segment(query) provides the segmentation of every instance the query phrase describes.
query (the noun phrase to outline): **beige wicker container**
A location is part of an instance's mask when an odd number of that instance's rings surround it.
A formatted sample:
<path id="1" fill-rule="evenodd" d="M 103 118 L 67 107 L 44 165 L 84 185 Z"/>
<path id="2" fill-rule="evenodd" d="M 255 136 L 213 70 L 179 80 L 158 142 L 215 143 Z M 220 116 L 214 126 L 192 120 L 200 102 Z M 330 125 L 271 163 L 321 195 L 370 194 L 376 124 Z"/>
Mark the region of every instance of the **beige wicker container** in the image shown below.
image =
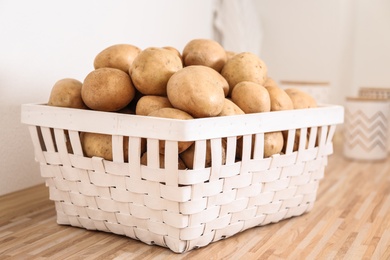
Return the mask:
<path id="1" fill-rule="evenodd" d="M 35 104 L 22 105 L 22 122 L 28 125 L 35 150 L 35 155 L 50 191 L 50 199 L 55 202 L 58 223 L 123 235 L 151 244 L 167 247 L 178 254 L 231 236 L 244 230 L 300 215 L 312 209 L 320 179 L 323 177 L 328 155 L 333 152 L 332 139 L 337 124 L 343 123 L 343 107 L 335 106 L 299 110 L 191 120 L 178 120 L 52 107 Z M 113 161 L 108 161 L 98 157 L 88 158 L 83 155 L 79 136 L 80 132 L 98 132 L 112 135 Z M 283 130 L 289 132 L 285 154 L 263 158 L 264 133 Z M 194 169 L 178 170 L 178 141 L 195 141 Z M 141 138 L 147 139 L 148 165 L 140 165 Z M 165 140 L 165 168 L 159 168 L 159 140 Z M 211 140 L 212 167 L 205 167 L 206 140 Z M 235 160 L 237 136 L 243 137 L 242 160 Z M 126 162 L 123 157 L 123 137 L 129 137 L 129 154 Z M 293 150 L 296 130 L 301 131 L 297 152 Z M 221 160 L 221 144 L 226 141 L 226 163 Z M 256 142 L 252 145 L 252 135 L 256 135 Z M 69 143 L 72 149 L 69 153 Z"/>
<path id="2" fill-rule="evenodd" d="M 369 87 L 360 87 L 359 90 L 359 97 L 371 98 L 380 99 L 390 99 L 390 88 Z"/>
<path id="3" fill-rule="evenodd" d="M 284 80 L 280 81 L 280 87 L 284 89 L 291 88 L 297 88 L 309 94 L 320 104 L 329 104 L 330 94 L 330 86 L 329 82 L 311 81 L 291 81 Z"/>
<path id="4" fill-rule="evenodd" d="M 344 154 L 347 158 L 362 160 L 378 160 L 385 159 L 387 156 L 388 135 L 390 104 L 387 99 L 382 99 L 358 97 L 350 97 L 346 99 L 345 112 L 344 139 Z"/>

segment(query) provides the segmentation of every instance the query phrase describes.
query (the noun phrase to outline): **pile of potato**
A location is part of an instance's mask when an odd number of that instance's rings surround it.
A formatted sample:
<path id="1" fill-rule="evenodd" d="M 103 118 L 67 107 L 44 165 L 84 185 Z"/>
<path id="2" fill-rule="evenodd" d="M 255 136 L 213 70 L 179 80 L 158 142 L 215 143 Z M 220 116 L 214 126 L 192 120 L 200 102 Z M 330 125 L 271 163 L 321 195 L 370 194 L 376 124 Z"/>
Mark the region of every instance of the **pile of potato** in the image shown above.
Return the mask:
<path id="1" fill-rule="evenodd" d="M 236 53 L 226 50 L 216 41 L 209 39 L 193 39 L 187 43 L 181 52 L 173 47 L 150 47 L 143 50 L 131 44 L 118 44 L 110 46 L 98 53 L 93 61 L 94 69 L 81 81 L 71 78 L 65 78 L 54 83 L 47 105 L 92 110 L 188 120 L 199 118 L 235 115 L 317 107 L 316 101 L 309 94 L 296 89 L 281 89 L 268 75 L 268 70 L 264 61 L 254 54 L 249 52 Z M 111 136 L 92 133 L 81 133 L 81 141 L 85 157 L 99 156 L 112 161 Z M 264 157 L 268 157 L 277 153 L 282 153 L 286 136 L 281 132 L 265 133 Z M 194 142 L 179 142 L 179 169 L 192 168 L 194 148 Z M 147 154 L 145 142 L 142 143 L 142 163 L 146 164 Z M 160 140 L 161 168 L 164 161 L 164 142 Z M 124 137 L 124 160 L 127 160 L 128 139 Z M 205 166 L 211 166 L 209 141 L 207 147 L 208 151 Z M 241 159 L 240 148 L 242 143 L 238 137 L 237 146 L 237 160 Z M 223 152 L 227 146 L 223 141 Z"/>

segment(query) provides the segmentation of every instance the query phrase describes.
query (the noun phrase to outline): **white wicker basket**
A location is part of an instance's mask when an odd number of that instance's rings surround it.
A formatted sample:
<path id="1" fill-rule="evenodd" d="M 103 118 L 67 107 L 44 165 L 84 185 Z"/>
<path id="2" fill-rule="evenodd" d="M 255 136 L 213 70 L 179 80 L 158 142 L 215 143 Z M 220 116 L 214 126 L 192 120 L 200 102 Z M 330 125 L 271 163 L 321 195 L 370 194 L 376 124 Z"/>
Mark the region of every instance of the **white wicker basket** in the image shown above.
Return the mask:
<path id="1" fill-rule="evenodd" d="M 182 253 L 231 236 L 246 229 L 278 221 L 305 213 L 313 207 L 319 182 L 323 176 L 328 156 L 333 152 L 332 139 L 337 124 L 343 123 L 344 107 L 331 105 L 318 108 L 191 120 L 179 120 L 53 107 L 36 104 L 22 105 L 22 122 L 28 125 L 35 150 L 35 155 L 50 191 L 50 199 L 55 202 L 58 223 L 94 230 L 104 231 L 127 236 L 144 242 L 170 248 L 173 252 Z M 108 161 L 98 157 L 88 158 L 83 155 L 79 132 L 94 132 L 112 135 L 113 161 Z M 288 139 L 285 154 L 263 158 L 263 133 L 288 129 Z M 194 169 L 178 170 L 177 146 L 178 141 L 195 141 Z M 148 165 L 140 165 L 141 138 L 147 139 Z M 204 167 L 206 140 L 211 140 L 212 167 Z M 165 168 L 159 168 L 159 140 L 165 140 Z M 237 136 L 243 137 L 242 161 L 235 161 Z M 123 136 L 129 136 L 129 148 L 128 163 L 123 160 Z M 221 141 L 227 139 L 226 164 L 221 161 Z M 298 151 L 293 151 L 295 133 L 298 128 L 301 132 Z M 68 135 L 73 152 L 68 152 L 65 133 Z M 254 133 L 257 138 L 252 152 L 251 137 Z"/>

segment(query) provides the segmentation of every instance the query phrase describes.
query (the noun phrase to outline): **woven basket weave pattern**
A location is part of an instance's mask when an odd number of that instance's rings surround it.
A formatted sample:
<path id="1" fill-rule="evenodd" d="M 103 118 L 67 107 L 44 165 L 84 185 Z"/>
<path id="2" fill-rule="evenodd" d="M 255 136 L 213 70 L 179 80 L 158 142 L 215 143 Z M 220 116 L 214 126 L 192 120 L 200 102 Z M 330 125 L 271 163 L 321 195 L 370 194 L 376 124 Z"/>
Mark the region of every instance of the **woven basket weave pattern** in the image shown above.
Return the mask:
<path id="1" fill-rule="evenodd" d="M 263 143 L 264 133 L 254 133 L 257 139 L 252 147 L 252 134 L 243 134 L 242 160 L 236 161 L 237 136 L 222 137 L 209 139 L 211 143 L 212 167 L 205 167 L 206 140 L 195 140 L 194 169 L 178 170 L 178 141 L 165 140 L 165 168 L 159 168 L 159 139 L 146 138 L 148 153 L 148 165 L 141 165 L 141 137 L 130 136 L 128 162 L 123 159 L 123 135 L 112 135 L 113 149 L 113 161 L 108 161 L 98 157 L 88 158 L 83 155 L 80 138 L 80 131 L 35 125 L 29 125 L 29 129 L 35 149 L 35 158 L 40 164 L 41 174 L 50 190 L 50 199 L 56 203 L 57 223 L 123 235 L 151 244 L 167 247 L 175 252 L 182 253 L 231 236 L 246 229 L 271 223 L 302 214 L 311 210 L 315 201 L 319 182 L 323 177 L 328 155 L 333 152 L 332 141 L 336 125 L 305 127 L 299 129 L 301 133 L 298 150 L 294 150 L 295 133 L 298 129 L 287 129 L 288 137 L 285 154 L 276 154 L 268 158 L 263 158 Z M 222 154 L 221 143 L 227 141 L 226 154 L 226 162 L 221 161 Z M 308 139 L 304 138 L 308 132 Z"/>
<path id="2" fill-rule="evenodd" d="M 64 143 L 64 130 L 54 129 L 55 136 L 53 140 L 50 129 L 39 128 L 41 134 L 35 130 L 37 139 L 42 134 L 45 147 L 39 154 L 42 175 L 50 188 L 50 199 L 55 201 L 57 213 L 58 223 L 115 233 L 141 240 L 146 243 L 172 247 L 174 251 L 181 251 L 208 244 L 252 227 L 279 221 L 286 218 L 303 214 L 311 209 L 315 200 L 319 180 L 323 177 L 328 155 L 332 151 L 330 142 L 320 148 L 318 146 L 285 155 L 275 155 L 271 158 L 259 159 L 247 158 L 235 163 L 233 155 L 225 165 L 214 165 L 209 168 L 186 170 L 173 169 L 180 177 L 176 180 L 169 180 L 169 169 L 155 168 L 138 164 L 140 155 L 134 156 L 135 162 L 124 163 L 107 161 L 100 158 L 86 158 L 81 154 L 79 139 L 74 139 L 72 144 L 79 153 L 69 154 Z M 235 154 L 235 147 L 229 145 L 227 150 Z M 166 185 L 170 182 L 176 185 Z"/>

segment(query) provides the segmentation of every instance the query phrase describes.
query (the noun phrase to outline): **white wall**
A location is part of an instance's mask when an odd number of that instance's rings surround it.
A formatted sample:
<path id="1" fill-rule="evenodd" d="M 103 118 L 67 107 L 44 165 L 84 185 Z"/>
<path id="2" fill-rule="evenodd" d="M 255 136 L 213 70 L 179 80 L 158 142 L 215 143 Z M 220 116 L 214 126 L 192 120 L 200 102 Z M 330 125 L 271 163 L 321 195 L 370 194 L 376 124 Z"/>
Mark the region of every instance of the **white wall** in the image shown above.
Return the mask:
<path id="1" fill-rule="evenodd" d="M 390 57 L 390 2 L 386 0 L 346 0 L 342 1 L 336 0 L 321 1 L 301 0 L 290 1 L 286 0 L 258 0 L 257 4 L 263 27 L 264 33 L 261 56 L 268 65 L 270 76 L 278 80 L 313 81 L 325 81 L 330 82 L 331 89 L 330 94 L 330 102 L 336 104 L 344 104 L 345 96 L 356 95 L 360 86 L 390 87 L 390 67 L 389 63 Z"/>
<path id="2" fill-rule="evenodd" d="M 116 43 L 131 43 L 141 48 L 171 45 L 181 50 L 189 40 L 200 37 L 212 38 L 212 0 L 168 0 L 116 1 L 88 0 L 78 1 L 74 0 L 62 1 L 38 0 L 34 1 L 22 0 L 0 0 L 0 147 L 0 195 L 44 182 L 40 176 L 38 164 L 34 160 L 32 144 L 26 126 L 20 123 L 20 105 L 24 103 L 46 102 L 53 84 L 61 78 L 70 77 L 82 80 L 93 68 L 93 60 L 96 54 L 104 48 Z"/>
<path id="3" fill-rule="evenodd" d="M 355 40 L 354 52 L 355 60 L 355 65 L 353 68 L 353 79 L 352 86 L 358 86 L 385 87 L 390 88 L 390 1 L 386 0 L 373 0 L 369 1 L 359 0 L 356 3 L 356 17 Z"/>
<path id="4" fill-rule="evenodd" d="M 20 104 L 46 101 L 52 86 L 59 78 L 72 77 L 82 80 L 92 68 L 93 59 L 98 52 L 109 45 L 122 42 L 135 44 L 140 47 L 171 45 L 181 49 L 189 39 L 200 37 L 212 37 L 212 16 L 213 0 L 187 0 L 99 1 L 85 0 L 54 1 L 44 0 L 31 1 L 23 0 L 0 0 L 0 185 L 0 195 L 42 182 L 37 164 L 33 161 L 33 150 L 26 126 L 20 124 Z M 319 1 L 305 0 L 256 0 L 263 33 L 261 47 L 261 56 L 269 68 L 270 76 L 278 80 L 330 81 L 331 85 L 331 102 L 335 104 L 343 104 L 346 95 L 356 95 L 360 86 L 390 87 L 389 66 L 390 54 L 390 2 L 386 0 L 326 0 Z"/>

